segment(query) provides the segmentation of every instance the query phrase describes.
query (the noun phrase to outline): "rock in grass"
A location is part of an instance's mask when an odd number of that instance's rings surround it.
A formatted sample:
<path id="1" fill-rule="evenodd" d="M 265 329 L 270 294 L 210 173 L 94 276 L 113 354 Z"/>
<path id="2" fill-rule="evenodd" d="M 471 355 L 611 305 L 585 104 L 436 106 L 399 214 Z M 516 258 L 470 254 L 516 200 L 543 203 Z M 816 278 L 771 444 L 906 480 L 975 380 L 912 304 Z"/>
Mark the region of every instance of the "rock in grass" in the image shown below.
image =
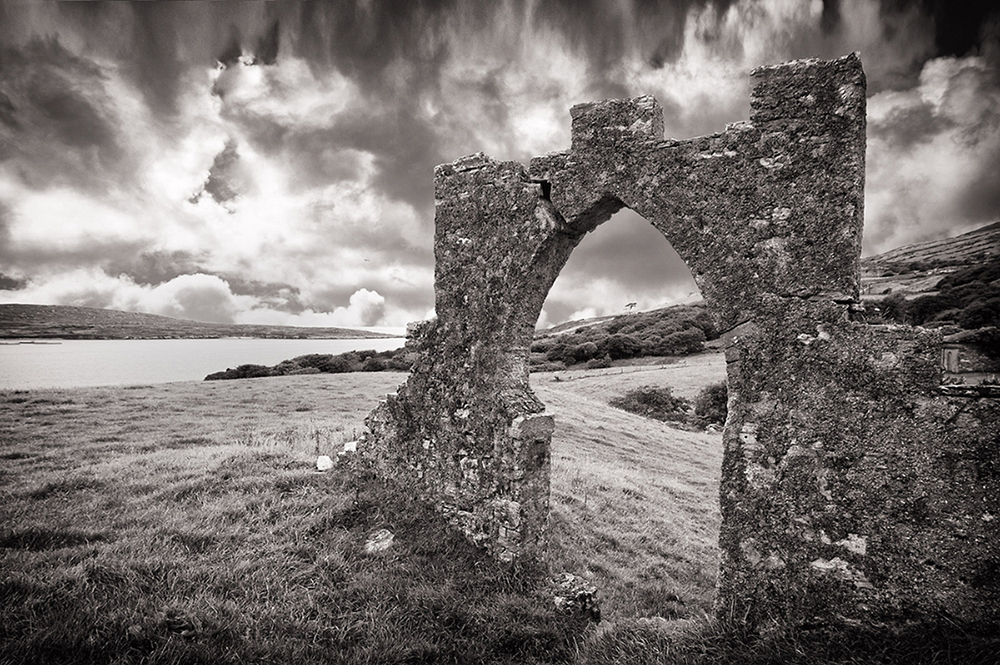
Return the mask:
<path id="1" fill-rule="evenodd" d="M 330 456 L 324 455 L 318 456 L 316 464 L 317 470 L 321 472 L 326 471 L 332 468 L 334 464 Z"/>
<path id="2" fill-rule="evenodd" d="M 394 534 L 387 529 L 379 529 L 371 534 L 364 545 L 364 553 L 371 554 L 382 552 L 387 550 L 392 546 L 394 539 Z"/>
<path id="3" fill-rule="evenodd" d="M 597 596 L 598 592 L 596 586 L 588 583 L 582 578 L 565 572 L 553 579 L 555 605 L 558 610 L 567 614 L 576 614 L 596 623 L 600 622 L 601 617 L 600 602 Z"/>

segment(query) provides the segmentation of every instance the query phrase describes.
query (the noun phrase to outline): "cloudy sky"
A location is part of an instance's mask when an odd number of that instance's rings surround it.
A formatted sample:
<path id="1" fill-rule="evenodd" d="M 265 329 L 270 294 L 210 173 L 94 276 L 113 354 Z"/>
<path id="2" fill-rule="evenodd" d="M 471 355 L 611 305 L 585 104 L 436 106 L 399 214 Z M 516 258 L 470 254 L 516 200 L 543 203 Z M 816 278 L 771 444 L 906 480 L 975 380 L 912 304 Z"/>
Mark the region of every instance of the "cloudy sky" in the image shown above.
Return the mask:
<path id="1" fill-rule="evenodd" d="M 990 0 L 591 0 L 463 2 L 456 0 L 346 0 L 328 2 L 0 2 L 0 302 L 84 305 L 224 322 L 398 327 L 433 310 L 433 166 L 476 151 L 516 161 L 569 147 L 569 106 L 586 100 L 654 94 L 663 106 L 668 137 L 684 138 L 715 132 L 749 115 L 749 69 L 796 58 L 860 52 L 869 81 L 865 253 L 876 253 L 910 242 L 962 233 L 1000 218 L 1000 14 Z M 542 324 L 585 314 L 618 313 L 629 301 L 647 309 L 688 297 L 695 287 L 667 243 L 643 220 L 625 210 L 584 240 L 549 295 Z"/>

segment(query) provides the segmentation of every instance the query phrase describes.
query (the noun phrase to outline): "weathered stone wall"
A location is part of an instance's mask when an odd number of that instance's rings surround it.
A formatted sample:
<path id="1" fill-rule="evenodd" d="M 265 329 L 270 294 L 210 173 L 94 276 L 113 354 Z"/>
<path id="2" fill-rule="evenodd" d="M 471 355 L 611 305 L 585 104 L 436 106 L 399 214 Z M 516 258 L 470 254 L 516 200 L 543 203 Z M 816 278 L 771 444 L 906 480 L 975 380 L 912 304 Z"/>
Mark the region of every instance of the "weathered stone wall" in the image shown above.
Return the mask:
<path id="1" fill-rule="evenodd" d="M 815 617 L 886 621 L 944 614 L 957 618 L 1000 620 L 1000 543 L 996 517 L 1000 516 L 1000 405 L 997 400 L 947 396 L 940 385 L 940 335 L 935 331 L 899 326 L 870 326 L 852 322 L 842 306 L 833 303 L 771 298 L 762 301 L 757 320 L 736 332 L 727 351 L 731 411 L 724 434 L 725 450 L 721 502 L 723 513 L 718 605 L 758 623 L 798 623 Z"/>
<path id="2" fill-rule="evenodd" d="M 940 389 L 941 337 L 921 329 L 869 326 L 851 321 L 858 304 L 865 143 L 865 80 L 859 59 L 849 55 L 836 61 L 797 61 L 753 71 L 752 117 L 720 134 L 682 141 L 663 139 L 662 110 L 651 96 L 574 106 L 571 150 L 535 158 L 528 167 L 474 155 L 436 169 L 436 320 L 422 324 L 409 341 L 421 354 L 406 384 L 369 416 L 369 434 L 359 449 L 381 472 L 411 485 L 471 538 L 503 560 L 544 559 L 548 508 L 549 445 L 553 423 L 528 386 L 528 349 L 537 317 L 549 289 L 580 238 L 627 205 L 659 229 L 687 263 L 726 335 L 730 413 L 724 432 L 718 609 L 758 624 L 803 622 L 815 618 L 895 617 L 941 612 L 971 619 L 1000 604 L 999 491 L 1000 410 L 995 400 L 949 395 Z"/>

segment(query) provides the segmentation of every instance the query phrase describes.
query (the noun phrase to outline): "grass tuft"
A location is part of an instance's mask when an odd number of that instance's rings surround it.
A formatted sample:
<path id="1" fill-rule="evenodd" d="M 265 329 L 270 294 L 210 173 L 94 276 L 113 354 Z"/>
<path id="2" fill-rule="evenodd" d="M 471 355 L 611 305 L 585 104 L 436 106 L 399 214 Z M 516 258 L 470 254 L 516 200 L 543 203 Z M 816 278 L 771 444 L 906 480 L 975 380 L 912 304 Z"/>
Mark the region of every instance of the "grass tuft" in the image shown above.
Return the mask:
<path id="1" fill-rule="evenodd" d="M 52 529 L 42 526 L 35 526 L 0 533 L 0 548 L 15 549 L 34 551 L 53 550 L 87 545 L 105 540 L 108 536 L 104 533 L 79 531 L 70 529 Z"/>

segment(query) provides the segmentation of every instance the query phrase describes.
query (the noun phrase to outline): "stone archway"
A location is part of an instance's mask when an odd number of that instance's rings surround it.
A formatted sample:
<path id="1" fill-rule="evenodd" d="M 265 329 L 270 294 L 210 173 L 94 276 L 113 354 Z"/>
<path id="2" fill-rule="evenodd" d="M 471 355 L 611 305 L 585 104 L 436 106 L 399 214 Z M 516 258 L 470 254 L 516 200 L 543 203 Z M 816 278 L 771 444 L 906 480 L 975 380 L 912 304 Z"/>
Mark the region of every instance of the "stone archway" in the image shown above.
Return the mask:
<path id="1" fill-rule="evenodd" d="M 725 335 L 731 413 L 724 429 L 718 609 L 757 622 L 797 623 L 813 617 L 857 617 L 911 610 L 966 612 L 977 603 L 999 599 L 996 583 L 973 589 L 961 580 L 1000 561 L 1000 539 L 993 521 L 969 521 L 980 545 L 948 550 L 955 561 L 928 574 L 920 548 L 949 538 L 912 504 L 913 488 L 972 512 L 1000 511 L 1000 493 L 986 484 L 971 493 L 954 472 L 954 457 L 973 459 L 1000 436 L 1000 411 L 995 403 L 961 404 L 937 391 L 940 338 L 930 331 L 867 326 L 851 321 L 858 304 L 865 154 L 865 79 L 859 58 L 853 55 L 831 61 L 806 60 L 754 70 L 750 119 L 719 134 L 682 141 L 663 139 L 662 111 L 652 96 L 579 105 L 572 109 L 572 145 L 568 151 L 535 158 L 529 167 L 476 154 L 435 169 L 435 283 L 437 319 L 415 326 L 408 337 L 419 357 L 407 381 L 368 417 L 369 432 L 359 450 L 382 475 L 397 478 L 434 506 L 465 535 L 501 560 L 544 559 L 549 495 L 549 444 L 554 422 L 528 386 L 528 348 L 544 298 L 582 236 L 627 205 L 653 224 L 685 260 Z M 949 458 L 912 450 L 914 432 L 931 432 L 952 451 Z M 890 482 L 889 461 L 910 480 Z M 896 536 L 901 526 L 919 537 L 902 543 Z M 975 473 L 998 473 L 988 462 Z"/>

